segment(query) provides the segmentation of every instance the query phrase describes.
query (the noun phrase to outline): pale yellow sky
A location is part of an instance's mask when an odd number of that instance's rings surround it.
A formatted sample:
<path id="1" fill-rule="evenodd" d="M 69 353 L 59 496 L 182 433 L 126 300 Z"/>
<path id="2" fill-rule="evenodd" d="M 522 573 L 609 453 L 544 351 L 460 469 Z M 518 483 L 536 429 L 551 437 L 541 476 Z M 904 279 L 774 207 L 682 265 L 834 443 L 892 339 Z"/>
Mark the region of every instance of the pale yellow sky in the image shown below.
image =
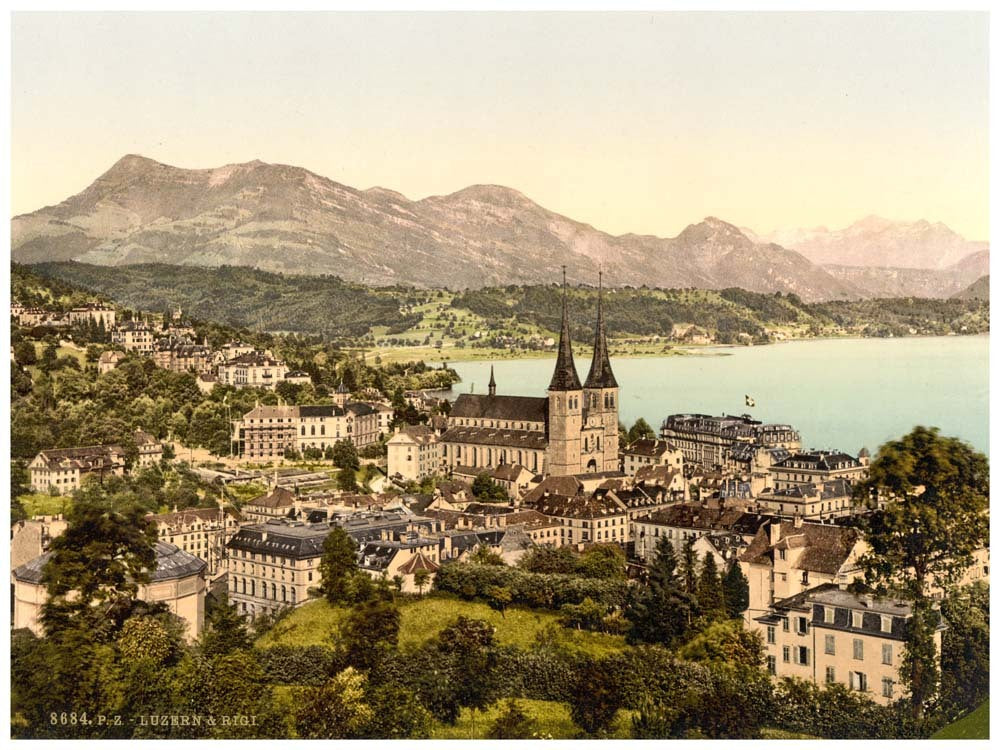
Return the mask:
<path id="1" fill-rule="evenodd" d="M 942 221 L 972 240 L 988 238 L 988 18 L 985 13 L 831 14 L 642 13 L 620 14 L 15 14 L 13 20 L 12 207 L 17 215 L 78 193 L 125 153 L 138 153 L 176 166 L 201 168 L 254 159 L 295 164 L 356 188 L 382 185 L 416 199 L 486 182 L 517 188 L 541 205 L 615 234 L 630 232 L 671 236 L 709 214 L 763 233 L 778 227 L 825 225 L 837 229 L 871 213 L 899 220 Z"/>

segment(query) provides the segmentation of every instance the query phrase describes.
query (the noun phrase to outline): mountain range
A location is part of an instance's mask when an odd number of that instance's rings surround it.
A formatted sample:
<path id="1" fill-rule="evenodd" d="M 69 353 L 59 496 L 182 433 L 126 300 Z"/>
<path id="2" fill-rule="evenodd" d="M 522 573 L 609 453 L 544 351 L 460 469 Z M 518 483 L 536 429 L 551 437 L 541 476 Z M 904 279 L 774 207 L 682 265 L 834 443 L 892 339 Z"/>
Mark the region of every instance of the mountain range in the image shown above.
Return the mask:
<path id="1" fill-rule="evenodd" d="M 460 288 L 535 283 L 558 279 L 563 265 L 571 282 L 594 283 L 601 268 L 609 285 L 711 288 L 740 287 L 757 292 L 794 292 L 807 301 L 882 296 L 882 289 L 894 290 L 894 295 L 950 296 L 988 272 L 988 249 L 977 245 L 978 262 L 963 256 L 955 263 L 918 270 L 817 264 L 818 229 L 801 240 L 788 236 L 806 249 L 792 249 L 711 216 L 670 238 L 631 234 L 614 236 L 543 208 L 512 188 L 478 184 L 448 195 L 413 200 L 386 188 L 353 189 L 299 167 L 254 161 L 211 169 L 181 169 L 133 154 L 122 158 L 83 191 L 56 205 L 12 218 L 12 258 L 23 263 L 72 260 L 109 266 L 146 263 L 204 266 L 249 266 L 271 271 L 311 275 L 329 274 L 371 285 L 407 285 Z M 948 260 L 962 252 L 955 238 L 931 225 L 933 236 L 945 237 Z M 931 235 L 916 245 L 921 263 L 933 256 Z M 886 239 L 887 257 L 897 259 L 906 242 Z M 885 238 L 894 237 L 888 225 L 877 230 Z M 824 235 L 828 248 L 836 243 Z"/>

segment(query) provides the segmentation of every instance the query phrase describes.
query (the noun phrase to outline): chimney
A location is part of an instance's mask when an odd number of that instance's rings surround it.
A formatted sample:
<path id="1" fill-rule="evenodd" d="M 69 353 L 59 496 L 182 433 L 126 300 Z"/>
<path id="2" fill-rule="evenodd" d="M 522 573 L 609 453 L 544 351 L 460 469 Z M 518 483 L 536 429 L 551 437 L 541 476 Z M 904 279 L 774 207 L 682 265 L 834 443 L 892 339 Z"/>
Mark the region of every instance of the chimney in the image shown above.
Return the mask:
<path id="1" fill-rule="evenodd" d="M 769 530 L 769 542 L 772 546 L 778 543 L 781 538 L 781 522 L 776 519 L 772 519 L 769 523 L 768 532 Z"/>

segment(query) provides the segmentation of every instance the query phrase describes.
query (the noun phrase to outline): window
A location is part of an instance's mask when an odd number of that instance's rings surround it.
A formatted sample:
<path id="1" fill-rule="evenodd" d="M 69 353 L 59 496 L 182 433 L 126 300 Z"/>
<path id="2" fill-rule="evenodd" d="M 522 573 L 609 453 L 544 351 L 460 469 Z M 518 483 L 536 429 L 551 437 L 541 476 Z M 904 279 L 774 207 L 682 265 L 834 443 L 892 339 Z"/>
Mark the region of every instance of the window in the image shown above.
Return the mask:
<path id="1" fill-rule="evenodd" d="M 864 644 L 861 639 L 853 639 L 853 658 L 856 660 L 863 660 L 863 650 Z"/>
<path id="2" fill-rule="evenodd" d="M 808 625 L 807 618 L 801 616 L 797 618 L 797 626 L 796 630 L 797 634 L 801 635 L 805 635 L 808 631 Z"/>
<path id="3" fill-rule="evenodd" d="M 790 646 L 783 646 L 782 654 L 783 656 L 783 662 L 788 663 L 790 660 Z"/>
<path id="4" fill-rule="evenodd" d="M 827 666 L 825 673 L 825 679 L 826 683 L 831 683 L 835 682 L 835 671 L 833 666 Z"/>
<path id="5" fill-rule="evenodd" d="M 824 623 L 830 624 L 834 623 L 835 615 L 835 609 L 832 607 L 823 607 L 823 615 Z"/>
<path id="6" fill-rule="evenodd" d="M 785 560 L 786 558 L 786 550 L 780 548 L 779 553 L 779 559 L 781 560 Z"/>
<path id="7" fill-rule="evenodd" d="M 882 663 L 890 666 L 893 662 L 893 648 L 891 644 L 882 644 Z"/>
<path id="8" fill-rule="evenodd" d="M 768 673 L 772 675 L 776 675 L 776 658 L 773 656 L 767 656 L 767 667 Z"/>
<path id="9" fill-rule="evenodd" d="M 882 682 L 882 696 L 886 698 L 893 698 L 894 686 L 894 681 L 890 678 L 883 678 L 881 682 Z"/>
<path id="10" fill-rule="evenodd" d="M 776 644 L 776 630 L 774 626 L 767 626 L 767 644 Z"/>
<path id="11" fill-rule="evenodd" d="M 889 616 L 880 616 L 880 627 L 881 631 L 886 633 L 891 632 L 892 626 L 892 618 Z"/>
<path id="12" fill-rule="evenodd" d="M 795 648 L 795 663 L 802 665 L 809 665 L 809 648 L 804 646 L 800 646 Z"/>
<path id="13" fill-rule="evenodd" d="M 861 629 L 862 627 L 862 613 L 858 612 L 851 612 L 851 624 L 852 628 Z"/>
<path id="14" fill-rule="evenodd" d="M 868 688 L 867 685 L 867 678 L 865 673 L 851 671 L 850 674 L 850 688 L 853 690 L 857 690 L 862 692 L 866 692 Z"/>
<path id="15" fill-rule="evenodd" d="M 824 653 L 830 655 L 835 655 L 835 636 L 831 635 L 826 635 L 825 638 Z"/>

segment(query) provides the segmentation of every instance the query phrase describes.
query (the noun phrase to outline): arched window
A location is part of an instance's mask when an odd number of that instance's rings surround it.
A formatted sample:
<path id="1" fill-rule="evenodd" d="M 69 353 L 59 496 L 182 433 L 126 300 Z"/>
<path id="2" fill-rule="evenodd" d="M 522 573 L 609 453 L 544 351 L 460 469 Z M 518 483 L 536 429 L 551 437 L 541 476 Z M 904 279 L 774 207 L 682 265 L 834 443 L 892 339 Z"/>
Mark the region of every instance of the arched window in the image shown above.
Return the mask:
<path id="1" fill-rule="evenodd" d="M 287 599 L 286 588 L 283 584 L 281 587 L 281 599 L 283 602 L 287 602 Z"/>

